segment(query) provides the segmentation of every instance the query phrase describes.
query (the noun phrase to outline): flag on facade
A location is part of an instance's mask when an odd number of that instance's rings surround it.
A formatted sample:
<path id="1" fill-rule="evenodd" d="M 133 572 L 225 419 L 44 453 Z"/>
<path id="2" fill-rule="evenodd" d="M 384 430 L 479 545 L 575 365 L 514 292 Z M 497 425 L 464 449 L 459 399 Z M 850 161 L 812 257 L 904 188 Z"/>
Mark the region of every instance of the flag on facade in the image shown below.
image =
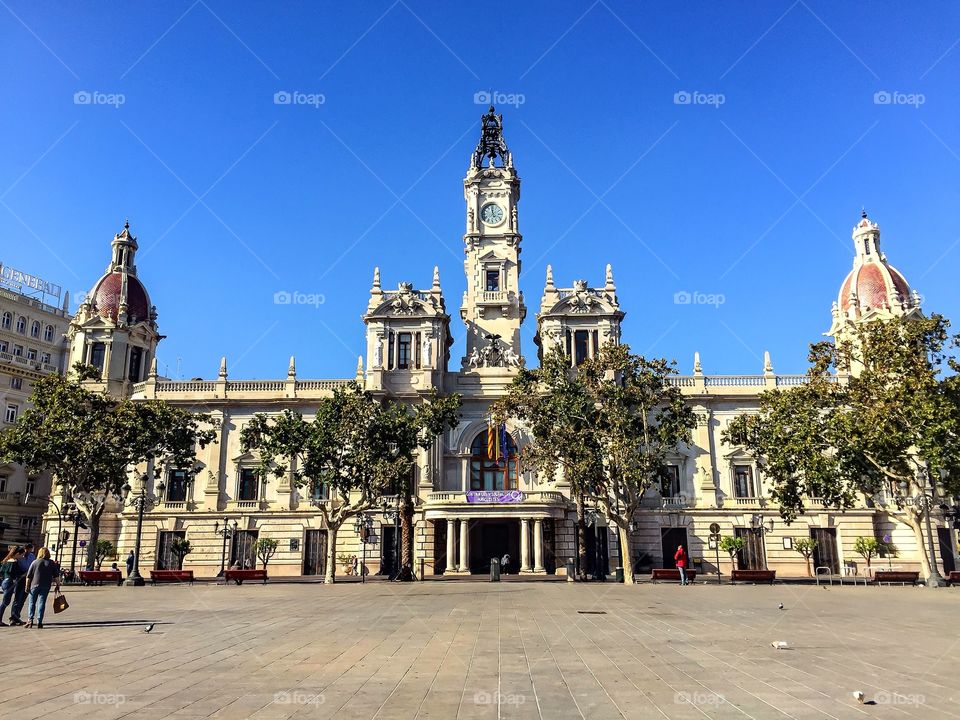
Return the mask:
<path id="1" fill-rule="evenodd" d="M 487 457 L 490 459 L 494 459 L 497 446 L 496 434 L 492 416 L 488 418 L 487 439 Z"/>

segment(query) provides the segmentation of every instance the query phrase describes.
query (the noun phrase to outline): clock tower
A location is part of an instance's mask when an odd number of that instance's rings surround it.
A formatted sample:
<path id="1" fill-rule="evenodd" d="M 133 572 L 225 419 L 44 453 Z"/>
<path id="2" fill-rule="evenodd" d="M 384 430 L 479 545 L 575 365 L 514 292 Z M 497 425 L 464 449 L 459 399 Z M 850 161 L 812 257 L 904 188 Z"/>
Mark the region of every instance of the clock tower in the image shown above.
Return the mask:
<path id="1" fill-rule="evenodd" d="M 520 196 L 520 181 L 502 133 L 502 115 L 497 115 L 492 105 L 481 120 L 481 137 L 464 180 L 464 195 L 466 203 L 465 264 L 467 287 L 461 308 L 461 316 L 467 328 L 466 353 L 462 361 L 465 370 L 487 367 L 519 367 L 523 362 L 520 346 L 520 326 L 527 312 L 519 286 L 521 237 L 518 226 L 517 204 Z"/>

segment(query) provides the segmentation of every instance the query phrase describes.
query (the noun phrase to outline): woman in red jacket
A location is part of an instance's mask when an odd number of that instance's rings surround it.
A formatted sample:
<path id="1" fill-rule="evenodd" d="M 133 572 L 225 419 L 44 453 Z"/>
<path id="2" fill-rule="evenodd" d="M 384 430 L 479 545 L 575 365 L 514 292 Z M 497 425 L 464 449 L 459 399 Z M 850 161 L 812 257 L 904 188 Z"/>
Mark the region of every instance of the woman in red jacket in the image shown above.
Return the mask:
<path id="1" fill-rule="evenodd" d="M 682 545 L 679 545 L 674 556 L 675 563 L 680 575 L 681 585 L 689 585 L 685 571 L 687 562 L 686 554 Z"/>

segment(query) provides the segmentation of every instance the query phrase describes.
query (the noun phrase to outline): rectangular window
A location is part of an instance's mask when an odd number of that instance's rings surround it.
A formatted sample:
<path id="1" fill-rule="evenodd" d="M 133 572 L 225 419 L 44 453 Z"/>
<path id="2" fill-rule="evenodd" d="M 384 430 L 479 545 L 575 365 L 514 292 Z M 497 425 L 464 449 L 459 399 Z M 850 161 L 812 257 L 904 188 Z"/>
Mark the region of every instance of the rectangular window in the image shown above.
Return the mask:
<path id="1" fill-rule="evenodd" d="M 12 377 L 11 380 L 11 388 L 17 390 L 22 389 L 22 378 Z"/>
<path id="2" fill-rule="evenodd" d="M 105 344 L 101 342 L 92 343 L 90 355 L 90 365 L 102 372 L 105 358 Z"/>
<path id="3" fill-rule="evenodd" d="M 175 540 L 181 540 L 185 539 L 185 531 L 159 531 L 155 568 L 157 570 L 178 570 L 182 569 L 181 562 L 181 557 L 172 552 L 172 545 Z"/>
<path id="4" fill-rule="evenodd" d="M 23 355 L 23 351 L 24 349 L 22 345 L 14 345 L 13 350 L 13 355 L 18 357 Z"/>
<path id="5" fill-rule="evenodd" d="M 587 330 L 576 330 L 574 336 L 574 348 L 575 352 L 574 363 L 577 366 L 589 358 L 589 335 Z"/>
<path id="6" fill-rule="evenodd" d="M 566 355 L 571 358 L 572 355 L 572 334 L 568 329 L 566 332 Z"/>
<path id="7" fill-rule="evenodd" d="M 241 468 L 238 486 L 238 501 L 256 501 L 258 498 L 258 490 L 259 480 L 256 468 Z"/>
<path id="8" fill-rule="evenodd" d="M 28 348 L 27 351 L 27 356 L 26 354 L 28 360 L 33 362 L 37 360 L 38 353 L 36 349 L 32 348 Z"/>
<path id="9" fill-rule="evenodd" d="M 500 273 L 498 269 L 487 269 L 485 273 L 485 287 L 486 291 L 500 291 Z"/>
<path id="10" fill-rule="evenodd" d="M 142 362 L 142 349 L 138 347 L 132 347 L 130 353 L 130 357 L 128 379 L 132 382 L 139 382 Z"/>
<path id="11" fill-rule="evenodd" d="M 753 473 L 752 467 L 747 465 L 737 465 L 734 469 L 734 491 L 735 497 L 746 498 L 756 497 L 754 490 Z"/>
<path id="12" fill-rule="evenodd" d="M 15 423 L 18 415 L 19 406 L 15 404 L 9 404 L 6 406 L 5 421 L 8 423 Z"/>
<path id="13" fill-rule="evenodd" d="M 661 480 L 661 497 L 677 497 L 681 495 L 680 488 L 680 468 L 676 465 L 667 465 L 666 472 L 667 477 Z"/>
<path id="14" fill-rule="evenodd" d="M 35 495 L 35 489 L 36 481 L 33 479 L 28 479 L 26 483 L 25 489 L 25 493 L 27 497 Z"/>
<path id="15" fill-rule="evenodd" d="M 600 346 L 599 341 L 599 334 L 597 328 L 592 331 L 593 348 L 592 351 L 594 357 L 596 357 L 599 353 Z"/>
<path id="16" fill-rule="evenodd" d="M 21 529 L 25 529 L 29 530 L 37 527 L 39 518 L 31 516 L 20 516 L 20 525 Z"/>
<path id="17" fill-rule="evenodd" d="M 182 502 L 186 501 L 187 489 L 187 475 L 186 470 L 178 469 L 169 471 L 166 495 L 166 500 L 172 502 Z"/>
<path id="18" fill-rule="evenodd" d="M 395 337 L 393 332 L 388 333 L 388 370 L 393 370 L 395 363 L 394 351 L 395 353 Z"/>
<path id="19" fill-rule="evenodd" d="M 40 359 L 41 363 L 46 364 L 50 364 L 51 358 L 51 356 L 49 352 L 45 352 L 41 354 Z"/>
<path id="20" fill-rule="evenodd" d="M 414 367 L 418 369 L 421 367 L 422 361 L 421 356 L 422 340 L 420 331 L 414 334 L 414 346 L 413 350 L 414 354 Z"/>
<path id="21" fill-rule="evenodd" d="M 54 328 L 52 325 L 47 325 L 44 332 L 44 340 L 47 342 L 53 342 Z"/>
<path id="22" fill-rule="evenodd" d="M 7 483 L 8 478 L 5 476 L 0 476 L 0 492 L 4 492 L 6 491 Z"/>
<path id="23" fill-rule="evenodd" d="M 330 498 L 329 487 L 326 483 L 317 483 L 312 486 L 310 496 L 313 501 L 321 501 L 327 500 Z"/>
<path id="24" fill-rule="evenodd" d="M 7 352 L 8 350 L 8 343 L 5 341 L 0 341 L 0 352 Z"/>
<path id="25" fill-rule="evenodd" d="M 409 369 L 411 362 L 411 333 L 399 333 L 397 336 L 397 369 Z"/>

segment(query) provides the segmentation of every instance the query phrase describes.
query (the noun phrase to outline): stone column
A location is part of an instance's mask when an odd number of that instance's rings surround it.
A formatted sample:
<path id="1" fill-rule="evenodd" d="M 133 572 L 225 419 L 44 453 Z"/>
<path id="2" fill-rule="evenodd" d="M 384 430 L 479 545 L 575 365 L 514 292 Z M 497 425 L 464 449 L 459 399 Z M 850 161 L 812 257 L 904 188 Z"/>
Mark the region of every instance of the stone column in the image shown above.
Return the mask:
<path id="1" fill-rule="evenodd" d="M 530 553 L 529 520 L 525 518 L 520 520 L 521 526 L 520 553 L 521 568 L 520 573 L 527 573 L 531 572 L 530 557 Z"/>
<path id="2" fill-rule="evenodd" d="M 542 519 L 538 518 L 534 520 L 534 573 L 545 573 L 545 569 L 543 563 L 543 542 Z"/>
<path id="3" fill-rule="evenodd" d="M 469 519 L 462 519 L 459 521 L 460 543 L 460 548 L 458 568 L 460 572 L 469 572 L 468 543 L 468 537 Z"/>
<path id="4" fill-rule="evenodd" d="M 457 571 L 457 565 L 455 551 L 455 534 L 456 522 L 451 519 L 446 519 L 446 565 L 445 574 L 451 573 Z"/>

